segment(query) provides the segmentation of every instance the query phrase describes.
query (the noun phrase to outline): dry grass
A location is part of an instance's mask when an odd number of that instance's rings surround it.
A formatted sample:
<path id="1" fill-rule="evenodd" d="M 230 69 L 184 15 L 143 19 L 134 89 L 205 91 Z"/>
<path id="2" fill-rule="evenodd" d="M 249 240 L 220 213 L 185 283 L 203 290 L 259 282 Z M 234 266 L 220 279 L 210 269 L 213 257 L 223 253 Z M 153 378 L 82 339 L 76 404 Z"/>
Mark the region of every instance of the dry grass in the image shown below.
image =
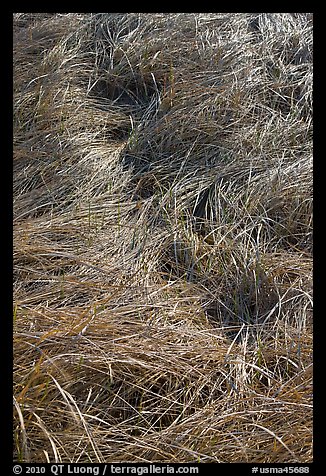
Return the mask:
<path id="1" fill-rule="evenodd" d="M 312 14 L 203 14 L 14 14 L 14 432 L 15 460 L 29 462 L 312 462 Z"/>

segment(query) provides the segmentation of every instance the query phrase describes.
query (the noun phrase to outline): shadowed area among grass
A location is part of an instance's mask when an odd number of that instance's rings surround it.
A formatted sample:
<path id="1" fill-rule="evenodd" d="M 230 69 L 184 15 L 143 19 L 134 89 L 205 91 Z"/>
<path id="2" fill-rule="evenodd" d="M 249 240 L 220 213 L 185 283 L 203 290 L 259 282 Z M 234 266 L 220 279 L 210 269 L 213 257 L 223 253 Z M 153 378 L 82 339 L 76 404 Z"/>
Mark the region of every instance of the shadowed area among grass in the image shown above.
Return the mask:
<path id="1" fill-rule="evenodd" d="M 15 460 L 19 462 L 214 462 L 303 463 L 312 461 L 312 34 L 312 14 L 263 13 L 83 14 L 15 13 L 14 19 L 14 436 Z"/>

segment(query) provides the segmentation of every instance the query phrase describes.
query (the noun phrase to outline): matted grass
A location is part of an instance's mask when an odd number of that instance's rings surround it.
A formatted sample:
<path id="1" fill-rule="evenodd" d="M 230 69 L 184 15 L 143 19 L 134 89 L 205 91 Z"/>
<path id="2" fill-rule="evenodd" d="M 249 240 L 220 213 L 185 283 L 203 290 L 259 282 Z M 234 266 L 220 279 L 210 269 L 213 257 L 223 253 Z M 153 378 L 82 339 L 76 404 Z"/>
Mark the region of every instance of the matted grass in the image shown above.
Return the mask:
<path id="1" fill-rule="evenodd" d="M 17 462 L 312 462 L 312 14 L 28 14 L 14 14 L 14 445 Z"/>

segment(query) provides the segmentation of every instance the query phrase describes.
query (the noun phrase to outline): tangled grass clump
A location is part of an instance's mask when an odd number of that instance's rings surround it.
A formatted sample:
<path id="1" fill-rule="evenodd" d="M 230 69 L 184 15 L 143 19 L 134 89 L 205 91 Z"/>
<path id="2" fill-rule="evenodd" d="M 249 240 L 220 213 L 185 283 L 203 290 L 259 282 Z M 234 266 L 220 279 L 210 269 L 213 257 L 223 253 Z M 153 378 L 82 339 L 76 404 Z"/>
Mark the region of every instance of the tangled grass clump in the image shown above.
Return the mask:
<path id="1" fill-rule="evenodd" d="M 15 460 L 19 462 L 205 462 L 311 463 L 312 458 L 312 14 L 216 13 L 31 14 L 19 13 L 14 14 L 14 433 Z"/>

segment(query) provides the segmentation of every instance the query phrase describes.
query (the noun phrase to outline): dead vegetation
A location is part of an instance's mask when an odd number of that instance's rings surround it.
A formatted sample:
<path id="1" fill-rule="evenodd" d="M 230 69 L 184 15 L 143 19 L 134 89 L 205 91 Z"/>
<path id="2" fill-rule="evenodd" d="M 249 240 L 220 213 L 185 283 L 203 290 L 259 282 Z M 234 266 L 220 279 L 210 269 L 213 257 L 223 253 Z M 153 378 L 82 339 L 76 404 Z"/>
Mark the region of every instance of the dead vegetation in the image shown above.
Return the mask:
<path id="1" fill-rule="evenodd" d="M 14 459 L 26 462 L 312 462 L 312 14 L 124 14 L 14 14 Z"/>

